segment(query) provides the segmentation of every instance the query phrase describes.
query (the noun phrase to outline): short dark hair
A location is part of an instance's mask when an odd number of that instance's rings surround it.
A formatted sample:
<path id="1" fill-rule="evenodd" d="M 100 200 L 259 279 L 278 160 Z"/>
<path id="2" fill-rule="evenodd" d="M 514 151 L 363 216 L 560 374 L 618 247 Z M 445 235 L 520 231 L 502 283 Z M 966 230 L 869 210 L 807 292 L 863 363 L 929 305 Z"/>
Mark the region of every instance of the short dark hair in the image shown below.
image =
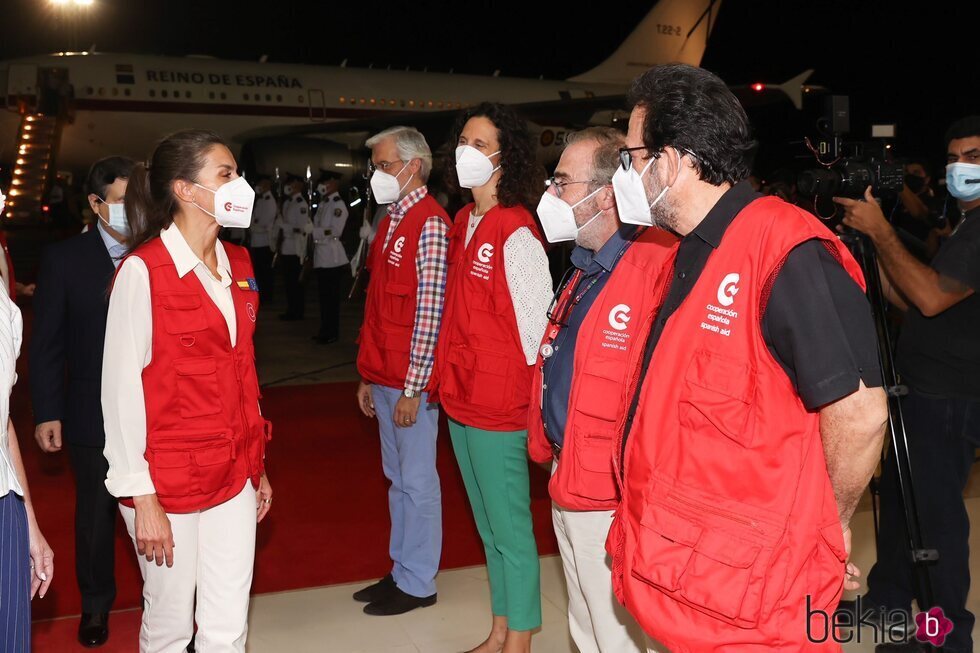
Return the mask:
<path id="1" fill-rule="evenodd" d="M 652 151 L 658 151 L 667 146 L 688 150 L 694 154 L 695 166 L 700 179 L 716 186 L 726 182 L 734 184 L 748 177 L 751 170 L 751 159 L 755 146 L 746 112 L 722 80 L 708 70 L 684 64 L 673 63 L 655 66 L 635 79 L 628 92 L 629 107 L 643 107 L 646 112 L 643 128 L 643 144 Z"/>
<path id="2" fill-rule="evenodd" d="M 112 184 L 118 179 L 129 179 L 136 162 L 130 158 L 119 156 L 111 156 L 102 159 L 93 164 L 89 171 L 85 185 L 87 193 L 96 195 L 104 201 L 107 187 Z"/>
<path id="3" fill-rule="evenodd" d="M 960 119 L 951 124 L 945 135 L 945 145 L 947 148 L 952 140 L 976 136 L 980 136 L 980 115 L 972 115 Z"/>

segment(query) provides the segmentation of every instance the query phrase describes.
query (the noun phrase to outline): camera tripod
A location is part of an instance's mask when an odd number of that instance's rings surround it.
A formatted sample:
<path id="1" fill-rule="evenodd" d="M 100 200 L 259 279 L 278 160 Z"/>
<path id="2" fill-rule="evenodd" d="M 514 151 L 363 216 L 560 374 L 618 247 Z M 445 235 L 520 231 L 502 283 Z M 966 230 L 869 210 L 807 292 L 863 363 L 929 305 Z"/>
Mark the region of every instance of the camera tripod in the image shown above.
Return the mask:
<path id="1" fill-rule="evenodd" d="M 879 358 L 888 404 L 888 424 L 891 437 L 891 456 L 886 459 L 884 449 L 882 453 L 882 466 L 892 464 L 897 466 L 897 478 L 903 509 L 907 539 L 906 543 L 914 571 L 914 585 L 915 597 L 921 611 L 933 607 L 933 594 L 928 566 L 939 560 L 938 550 L 924 547 L 914 490 L 912 467 L 900 398 L 908 393 L 908 387 L 899 384 L 893 350 L 892 336 L 887 323 L 888 302 L 882 287 L 876 252 L 869 238 L 852 230 L 841 237 L 861 266 L 865 275 L 868 299 L 871 305 L 878 337 Z M 876 543 L 878 538 L 877 480 L 872 478 L 871 487 Z"/>

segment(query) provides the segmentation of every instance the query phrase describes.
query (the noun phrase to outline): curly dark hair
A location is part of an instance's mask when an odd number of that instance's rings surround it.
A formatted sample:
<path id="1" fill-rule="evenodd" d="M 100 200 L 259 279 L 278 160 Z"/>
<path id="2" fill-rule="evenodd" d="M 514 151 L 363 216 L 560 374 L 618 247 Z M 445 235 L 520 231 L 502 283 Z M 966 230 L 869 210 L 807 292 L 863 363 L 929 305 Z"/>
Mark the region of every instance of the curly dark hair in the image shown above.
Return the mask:
<path id="1" fill-rule="evenodd" d="M 491 121 L 496 128 L 501 151 L 499 162 L 501 173 L 497 188 L 497 199 L 500 206 L 509 207 L 522 205 L 532 210 L 539 199 L 544 179 L 543 171 L 536 163 L 533 146 L 526 121 L 510 106 L 492 102 L 484 102 L 462 111 L 456 119 L 448 141 L 450 148 L 455 149 L 465 125 L 473 117 L 484 117 Z M 454 165 L 446 165 L 444 177 L 447 187 L 453 193 L 462 194 Z"/>
<path id="2" fill-rule="evenodd" d="M 673 63 L 654 66 L 634 80 L 628 93 L 629 107 L 643 107 L 646 111 L 643 128 L 643 144 L 652 151 L 658 151 L 667 146 L 686 149 L 694 153 L 695 166 L 701 180 L 717 186 L 725 182 L 734 184 L 748 177 L 755 146 L 748 119 L 743 108 L 724 82 L 710 71 L 684 64 Z"/>

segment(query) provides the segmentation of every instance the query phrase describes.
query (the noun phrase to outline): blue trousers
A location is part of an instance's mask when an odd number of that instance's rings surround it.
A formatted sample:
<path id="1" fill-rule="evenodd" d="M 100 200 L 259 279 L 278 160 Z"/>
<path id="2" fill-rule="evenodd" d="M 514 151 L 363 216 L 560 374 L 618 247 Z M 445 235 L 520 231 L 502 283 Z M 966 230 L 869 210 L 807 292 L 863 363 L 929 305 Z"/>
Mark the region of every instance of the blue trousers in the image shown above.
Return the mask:
<path id="1" fill-rule="evenodd" d="M 412 596 L 426 597 L 436 593 L 435 580 L 441 555 L 442 539 L 442 518 L 440 481 L 436 469 L 436 445 L 439 409 L 436 405 L 427 403 L 428 395 L 423 393 L 416 424 L 408 428 L 395 426 L 393 419 L 395 406 L 402 393 L 400 389 L 374 385 L 371 389 L 379 424 L 383 471 L 391 485 L 388 492 L 391 529 L 389 552 L 393 563 L 392 576 L 399 589 Z"/>
<path id="2" fill-rule="evenodd" d="M 26 511 L 22 498 L 12 491 L 0 498 L 0 653 L 28 653 L 31 649 L 31 629 L 30 596 L 31 577 L 28 528 Z"/>

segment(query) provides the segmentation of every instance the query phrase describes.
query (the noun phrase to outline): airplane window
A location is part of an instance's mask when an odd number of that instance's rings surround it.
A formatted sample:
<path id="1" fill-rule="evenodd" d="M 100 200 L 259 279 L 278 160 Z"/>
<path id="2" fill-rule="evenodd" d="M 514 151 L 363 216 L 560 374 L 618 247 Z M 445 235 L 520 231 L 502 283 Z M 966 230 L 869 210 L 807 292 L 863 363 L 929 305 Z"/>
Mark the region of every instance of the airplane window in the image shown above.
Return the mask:
<path id="1" fill-rule="evenodd" d="M 437 108 L 442 109 L 443 107 L 443 102 L 441 101 L 440 100 L 437 104 Z"/>
<path id="2" fill-rule="evenodd" d="M 173 90 L 173 96 L 175 99 L 179 99 L 181 95 L 180 91 L 179 90 L 175 90 L 174 92 Z"/>
<path id="3" fill-rule="evenodd" d="M 86 87 L 85 91 L 86 95 L 91 95 L 94 93 L 94 89 L 91 87 Z"/>
<path id="4" fill-rule="evenodd" d="M 150 89 L 149 91 L 149 95 L 150 97 L 154 97 L 156 96 L 156 92 L 154 89 Z"/>
<path id="5" fill-rule="evenodd" d="M 119 89 L 117 87 L 113 87 L 111 91 L 113 97 L 114 95 L 114 97 L 118 96 Z"/>
<path id="6" fill-rule="evenodd" d="M 434 104 L 434 102 L 430 100 L 427 104 L 428 104 L 428 108 L 433 108 Z"/>
<path id="7" fill-rule="evenodd" d="M 98 90 L 98 95 L 100 96 L 104 96 L 105 92 L 105 89 L 101 87 Z"/>
<path id="8" fill-rule="evenodd" d="M 415 102 L 414 100 L 410 100 L 408 101 L 408 105 L 410 108 L 414 108 L 415 104 Z"/>
<path id="9" fill-rule="evenodd" d="M 125 89 L 124 90 L 124 94 L 126 97 L 130 97 L 131 95 L 131 89 L 127 88 Z"/>
<path id="10" fill-rule="evenodd" d="M 271 94 L 267 94 L 266 97 L 266 101 L 270 102 L 272 101 L 272 97 Z"/>
<path id="11" fill-rule="evenodd" d="M 249 95 L 248 93 L 244 93 L 243 96 L 244 100 L 249 100 Z"/>
<path id="12" fill-rule="evenodd" d="M 280 104 L 283 100 L 283 96 L 281 95 L 277 95 L 276 98 L 277 98 L 277 102 L 280 102 Z"/>
<path id="13" fill-rule="evenodd" d="M 214 92 L 210 92 L 209 95 L 209 99 L 214 100 L 215 98 L 215 94 Z"/>
<path id="14" fill-rule="evenodd" d="M 383 98 L 380 99 L 380 103 L 383 107 L 387 101 Z"/>
<path id="15" fill-rule="evenodd" d="M 389 106 L 393 106 L 392 107 L 396 106 L 396 101 L 394 100 L 389 100 Z"/>
<path id="16" fill-rule="evenodd" d="M 377 104 L 376 103 L 375 97 L 370 99 L 370 104 L 373 105 Z"/>
<path id="17" fill-rule="evenodd" d="M 303 95 L 299 95 L 298 98 L 300 104 L 305 103 L 305 98 Z"/>
<path id="18" fill-rule="evenodd" d="M 221 100 L 226 100 L 227 97 L 225 92 L 221 92 L 220 97 Z"/>
<path id="19" fill-rule="evenodd" d="M 367 103 L 366 102 L 365 98 L 360 98 L 360 99 L 359 103 L 363 105 L 363 104 Z"/>
<path id="20" fill-rule="evenodd" d="M 346 99 L 344 96 L 340 96 L 342 97 L 339 97 L 339 102 L 340 104 L 344 104 L 346 103 Z"/>
<path id="21" fill-rule="evenodd" d="M 406 105 L 406 103 L 404 99 L 403 99 L 401 100 L 400 101 L 400 105 L 403 109 Z"/>
<path id="22" fill-rule="evenodd" d="M 166 90 L 162 90 L 161 93 L 161 97 L 166 98 L 168 97 L 168 91 Z"/>

